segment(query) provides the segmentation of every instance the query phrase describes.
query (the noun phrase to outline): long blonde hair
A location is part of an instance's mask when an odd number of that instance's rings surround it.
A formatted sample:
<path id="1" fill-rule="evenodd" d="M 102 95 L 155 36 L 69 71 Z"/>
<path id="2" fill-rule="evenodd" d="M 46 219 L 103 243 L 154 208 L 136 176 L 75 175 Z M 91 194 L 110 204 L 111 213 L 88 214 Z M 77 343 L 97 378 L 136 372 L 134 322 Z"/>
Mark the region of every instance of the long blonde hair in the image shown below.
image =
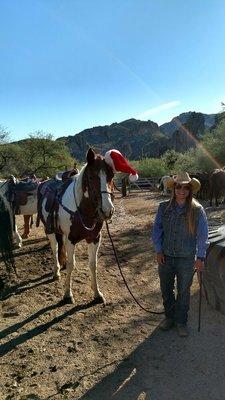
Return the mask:
<path id="1" fill-rule="evenodd" d="M 190 232 L 193 236 L 194 235 L 196 234 L 197 224 L 197 215 L 201 205 L 194 197 L 193 199 L 193 194 L 191 186 L 190 187 L 189 194 L 187 198 L 186 199 L 186 203 L 185 203 L 187 207 L 186 220 L 188 228 L 189 234 Z M 170 204 L 176 201 L 175 189 L 175 185 L 174 185 L 171 199 Z"/>

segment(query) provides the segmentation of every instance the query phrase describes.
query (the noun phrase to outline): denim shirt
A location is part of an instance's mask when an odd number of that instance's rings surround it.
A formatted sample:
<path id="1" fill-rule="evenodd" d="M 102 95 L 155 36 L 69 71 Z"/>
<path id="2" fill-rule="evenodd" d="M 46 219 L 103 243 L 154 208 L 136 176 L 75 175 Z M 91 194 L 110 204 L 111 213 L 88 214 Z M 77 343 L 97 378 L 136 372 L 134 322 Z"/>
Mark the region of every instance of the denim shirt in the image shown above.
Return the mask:
<path id="1" fill-rule="evenodd" d="M 195 256 L 196 252 L 198 257 L 205 257 L 208 244 L 208 226 L 205 212 L 202 206 L 199 206 L 196 210 L 196 232 L 194 235 L 189 232 L 186 221 L 186 205 L 179 206 L 176 202 L 172 202 L 170 206 L 170 201 L 167 201 L 160 203 L 153 228 L 152 237 L 156 252 L 162 252 L 166 255 L 177 257 Z"/>

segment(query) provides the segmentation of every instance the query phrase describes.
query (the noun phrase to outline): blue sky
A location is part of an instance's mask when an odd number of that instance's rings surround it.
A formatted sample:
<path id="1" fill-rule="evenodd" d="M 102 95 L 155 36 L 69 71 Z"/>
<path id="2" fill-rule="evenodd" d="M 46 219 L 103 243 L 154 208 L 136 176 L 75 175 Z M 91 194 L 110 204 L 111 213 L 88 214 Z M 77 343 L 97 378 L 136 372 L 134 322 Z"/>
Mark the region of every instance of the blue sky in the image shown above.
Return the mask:
<path id="1" fill-rule="evenodd" d="M 146 120 L 150 119 L 160 124 L 168 121 L 178 114 L 191 110 L 212 113 L 221 111 L 220 101 L 225 101 L 225 53 L 224 49 L 225 31 L 225 2 L 220 0 L 24 0 L 0 0 L 1 23 L 0 28 L 0 125 L 7 128 L 11 133 L 11 140 L 19 140 L 38 130 L 53 134 L 56 137 L 72 135 L 90 127 L 109 124 L 131 118 Z"/>

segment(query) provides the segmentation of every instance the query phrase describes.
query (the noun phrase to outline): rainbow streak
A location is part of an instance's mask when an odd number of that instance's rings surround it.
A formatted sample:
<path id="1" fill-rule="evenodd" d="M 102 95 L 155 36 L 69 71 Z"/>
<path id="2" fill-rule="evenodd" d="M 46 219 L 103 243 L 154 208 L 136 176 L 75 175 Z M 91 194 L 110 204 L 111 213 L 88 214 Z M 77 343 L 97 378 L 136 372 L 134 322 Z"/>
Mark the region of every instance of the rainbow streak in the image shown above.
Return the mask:
<path id="1" fill-rule="evenodd" d="M 180 130 L 184 132 L 187 136 L 195 142 L 197 148 L 198 148 L 211 160 L 213 164 L 216 168 L 221 169 L 222 167 L 222 166 L 202 144 L 196 139 L 192 132 L 187 129 L 180 121 L 178 117 L 175 117 L 173 121 L 174 121 Z"/>

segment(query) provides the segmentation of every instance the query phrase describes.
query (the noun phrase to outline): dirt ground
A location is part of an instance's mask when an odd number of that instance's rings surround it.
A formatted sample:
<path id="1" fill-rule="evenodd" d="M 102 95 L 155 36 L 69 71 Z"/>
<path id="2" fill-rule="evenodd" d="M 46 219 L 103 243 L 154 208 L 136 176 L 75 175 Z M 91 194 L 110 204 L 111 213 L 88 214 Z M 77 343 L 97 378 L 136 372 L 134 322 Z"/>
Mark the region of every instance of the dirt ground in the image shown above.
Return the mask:
<path id="1" fill-rule="evenodd" d="M 198 390 L 195 378 L 192 383 L 191 394 L 195 388 L 199 396 L 179 396 L 187 390 L 181 378 L 178 383 L 175 378 L 179 372 L 178 362 L 184 357 L 185 367 L 183 375 L 192 369 L 191 364 L 198 362 L 196 367 L 207 381 L 202 387 L 206 388 L 220 357 L 225 357 L 219 346 L 218 334 L 216 338 L 217 352 L 212 369 L 209 368 L 209 378 L 203 373 L 208 351 L 204 346 L 204 336 L 208 340 L 210 333 L 215 334 L 211 321 L 216 324 L 216 332 L 220 332 L 220 340 L 224 340 L 225 318 L 203 305 L 207 320 L 204 333 L 197 333 L 197 318 L 196 314 L 198 285 L 196 277 L 192 287 L 191 336 L 187 339 L 177 338 L 176 332 L 163 333 L 158 331 L 157 326 L 162 317 L 151 315 L 142 310 L 132 299 L 125 286 L 119 272 L 105 226 L 99 255 L 99 284 L 107 302 L 106 306 L 93 304 L 93 300 L 87 258 L 86 243 L 77 244 L 76 253 L 77 266 L 73 274 L 73 289 L 76 305 L 63 305 L 61 302 L 66 271 L 62 271 L 60 283 L 52 280 L 52 258 L 48 242 L 41 228 L 33 228 L 30 238 L 24 241 L 23 247 L 15 251 L 17 269 L 19 274 L 19 279 L 15 279 L 3 296 L 1 314 L 1 339 L 0 400 L 37 400 L 41 399 L 66 400 L 82 399 L 99 400 L 113 399 L 120 400 L 155 400 L 206 399 Z M 137 298 L 146 308 L 160 311 L 162 307 L 157 270 L 153 248 L 150 239 L 150 233 L 157 206 L 162 197 L 153 191 L 139 194 L 132 193 L 125 199 L 118 194 L 115 200 L 116 210 L 110 230 L 122 269 L 131 289 Z M 223 223 L 225 215 L 224 209 L 207 209 L 211 227 Z M 215 372 L 217 389 L 222 388 L 217 397 L 207 397 L 214 400 L 224 398 L 225 387 L 221 387 L 220 373 Z M 197 359 L 197 351 L 188 353 L 188 344 L 193 347 L 197 343 L 199 354 L 203 354 L 203 362 Z M 220 371 L 224 372 L 225 362 L 221 358 Z M 18 223 L 22 230 L 22 218 L 18 217 Z M 169 368 L 168 384 L 165 379 Z"/>

